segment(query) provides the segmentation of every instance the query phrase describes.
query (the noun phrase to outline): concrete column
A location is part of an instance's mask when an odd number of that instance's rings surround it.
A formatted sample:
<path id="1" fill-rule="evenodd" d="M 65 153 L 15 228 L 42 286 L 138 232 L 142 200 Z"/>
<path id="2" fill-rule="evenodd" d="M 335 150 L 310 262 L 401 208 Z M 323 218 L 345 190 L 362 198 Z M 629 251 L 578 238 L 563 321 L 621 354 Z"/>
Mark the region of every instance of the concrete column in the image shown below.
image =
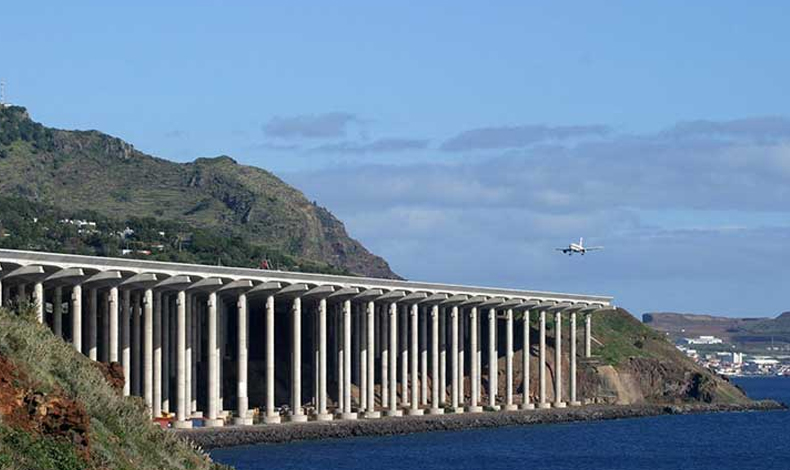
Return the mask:
<path id="1" fill-rule="evenodd" d="M 567 405 L 562 399 L 562 357 L 561 353 L 562 347 L 562 336 L 561 332 L 562 328 L 562 322 L 561 311 L 557 311 L 555 314 L 555 382 L 555 396 L 554 407 L 559 408 L 563 408 Z"/>
<path id="2" fill-rule="evenodd" d="M 409 347 L 410 355 L 410 366 L 411 386 L 410 390 L 411 394 L 410 403 L 410 407 L 406 413 L 410 415 L 422 415 L 423 411 L 419 407 L 418 369 L 419 341 L 419 306 L 416 304 L 412 304 L 409 309 L 410 331 L 410 343 Z"/>
<path id="3" fill-rule="evenodd" d="M 196 383 L 193 383 L 193 340 L 194 306 L 196 299 L 192 294 L 187 293 L 185 301 L 185 322 L 186 334 L 185 345 L 186 349 L 185 366 L 185 397 L 188 416 L 194 417 L 193 413 L 196 411 L 194 405 L 196 393 L 195 387 Z M 218 380 L 218 371 L 215 376 L 214 380 Z"/>
<path id="4" fill-rule="evenodd" d="M 88 328 L 88 357 L 95 362 L 97 359 L 97 324 L 98 306 L 97 289 L 93 288 L 89 290 L 89 305 Z"/>
<path id="5" fill-rule="evenodd" d="M 162 400 L 161 411 L 164 413 L 170 413 L 170 364 L 171 360 L 170 347 L 170 326 L 171 322 L 170 311 L 170 300 L 169 296 L 163 294 L 162 301 L 162 306 L 161 317 L 162 315 L 161 332 L 162 369 L 161 373 L 162 389 Z"/>
<path id="6" fill-rule="evenodd" d="M 530 401 L 530 314 L 529 310 L 525 310 L 523 314 L 522 322 L 523 336 L 522 363 L 522 403 L 520 408 L 525 410 L 534 409 L 534 405 Z"/>
<path id="7" fill-rule="evenodd" d="M 359 405 L 359 412 L 366 412 L 368 402 L 367 397 L 367 375 L 368 377 L 367 368 L 367 351 L 368 347 L 367 342 L 367 315 L 365 310 L 362 305 L 358 305 L 358 323 L 360 327 L 360 330 L 358 334 L 360 347 L 359 356 L 359 392 L 360 396 Z"/>
<path id="8" fill-rule="evenodd" d="M 403 408 L 408 407 L 409 403 L 409 357 L 408 346 L 409 342 L 408 325 L 409 321 L 408 316 L 408 306 L 404 306 L 398 309 L 399 327 L 399 335 L 398 335 L 400 347 L 400 360 L 401 406 Z"/>
<path id="9" fill-rule="evenodd" d="M 439 388 L 439 369 L 440 365 L 439 356 L 439 330 L 440 326 L 439 317 L 439 306 L 433 305 L 430 312 L 431 320 L 431 401 L 429 414 L 443 414 L 444 410 L 441 406 Z"/>
<path id="10" fill-rule="evenodd" d="M 7 298 L 7 287 L 3 286 L 2 279 L 0 279 L 0 308 L 2 308 Z"/>
<path id="11" fill-rule="evenodd" d="M 336 306 L 333 317 L 333 327 L 335 334 L 332 335 L 334 340 L 334 348 L 336 360 L 335 362 L 336 370 L 337 394 L 337 402 L 336 413 L 342 414 L 343 406 L 345 382 L 344 353 L 343 343 L 344 331 L 342 319 L 342 311 Z"/>
<path id="12" fill-rule="evenodd" d="M 458 334 L 459 338 L 458 351 L 457 355 L 459 376 L 458 391 L 458 397 L 462 411 L 464 409 L 465 401 L 465 353 L 465 335 L 466 325 L 463 309 L 459 308 L 459 312 L 458 319 L 459 323 Z"/>
<path id="13" fill-rule="evenodd" d="M 319 371 L 318 376 L 317 412 L 316 419 L 320 421 L 327 421 L 332 420 L 332 414 L 327 412 L 327 303 L 326 299 L 320 299 L 318 313 L 318 367 Z"/>
<path id="14" fill-rule="evenodd" d="M 63 336 L 62 325 L 62 305 L 63 301 L 62 296 L 62 287 L 59 286 L 54 288 L 53 299 L 53 331 L 56 336 L 60 338 L 64 337 Z M 0 306 L 2 306 L 2 299 L 0 296 Z"/>
<path id="15" fill-rule="evenodd" d="M 376 324 L 375 319 L 376 313 L 374 301 L 368 301 L 366 307 L 366 314 L 367 340 L 366 344 L 367 350 L 367 392 L 366 396 L 368 401 L 365 413 L 365 418 L 376 418 L 380 417 L 380 413 L 375 408 L 375 350 Z"/>
<path id="16" fill-rule="evenodd" d="M 219 377 L 218 369 L 219 365 L 219 353 L 218 342 L 219 338 L 218 323 L 218 296 L 216 292 L 211 292 L 208 296 L 207 304 L 208 312 L 207 321 L 208 333 L 208 343 L 207 400 L 207 404 L 205 426 L 212 427 L 222 426 L 224 422 L 219 416 Z M 186 364 L 190 363 L 188 356 Z"/>
<path id="17" fill-rule="evenodd" d="M 398 309 L 397 304 L 393 302 L 389 307 L 389 408 L 386 413 L 389 416 L 402 416 L 402 411 L 398 408 L 397 397 L 397 365 L 398 353 L 397 349 L 398 343 Z"/>
<path id="18" fill-rule="evenodd" d="M 33 295 L 34 293 L 33 301 L 36 311 L 37 319 L 39 323 L 43 324 L 44 322 L 45 301 L 44 294 L 44 288 L 42 282 L 35 282 L 34 287 Z"/>
<path id="19" fill-rule="evenodd" d="M 124 373 L 124 384 L 123 395 L 128 397 L 131 393 L 131 352 L 130 348 L 131 336 L 130 314 L 131 304 L 131 292 L 128 290 L 123 290 L 123 303 L 121 309 L 121 362 Z"/>
<path id="20" fill-rule="evenodd" d="M 188 339 L 188 343 L 190 350 L 189 363 L 190 367 L 190 371 L 188 375 L 191 387 L 190 398 L 190 409 L 193 416 L 199 417 L 203 415 L 198 409 L 197 403 L 198 391 L 198 372 L 197 365 L 200 357 L 198 354 L 198 333 L 200 329 L 200 312 L 203 307 L 197 299 L 197 296 L 194 296 L 190 305 L 191 307 L 190 327 Z M 219 399 L 218 408 L 221 414 L 224 409 L 222 398 L 223 385 L 222 376 L 222 371 L 224 355 L 224 348 L 222 348 L 219 356 L 218 369 Z M 224 338 L 224 327 L 223 304 L 218 294 L 217 300 L 219 304 L 218 319 L 219 324 L 218 329 L 221 333 L 220 338 Z M 223 413 L 222 418 L 227 417 Z"/>
<path id="21" fill-rule="evenodd" d="M 154 292 L 153 319 L 153 376 L 152 385 L 153 389 L 152 394 L 153 400 L 152 413 L 154 417 L 160 417 L 162 414 L 162 296 L 161 292 Z"/>
<path id="22" fill-rule="evenodd" d="M 173 427 L 180 428 L 192 428 L 192 421 L 187 421 L 188 415 L 187 408 L 188 404 L 186 400 L 186 319 L 187 315 L 186 306 L 186 292 L 182 290 L 178 292 L 177 303 L 177 316 L 176 320 L 177 336 L 177 361 L 176 365 L 177 369 L 176 380 L 176 421 Z"/>
<path id="23" fill-rule="evenodd" d="M 451 360 L 451 383 L 452 387 L 451 394 L 451 405 L 455 413 L 460 413 L 464 411 L 459 405 L 459 366 L 458 362 L 459 340 L 459 309 L 456 305 L 451 308 L 450 318 L 451 322 L 451 352 L 450 356 Z"/>
<path id="24" fill-rule="evenodd" d="M 422 406 L 427 406 L 429 394 L 428 391 L 428 323 L 427 325 L 428 315 L 423 306 L 418 308 L 421 312 L 419 321 L 420 325 L 420 378 L 420 397 Z"/>
<path id="25" fill-rule="evenodd" d="M 496 309 L 490 307 L 488 314 L 489 326 L 488 330 L 489 334 L 488 355 L 489 367 L 488 365 L 489 379 L 489 407 L 497 410 L 500 408 L 496 404 L 496 400 L 498 373 L 498 368 L 496 344 Z"/>
<path id="26" fill-rule="evenodd" d="M 584 353 L 586 358 L 591 358 L 591 339 L 592 317 L 590 313 L 585 316 L 585 349 Z"/>
<path id="27" fill-rule="evenodd" d="M 143 329 L 144 333 L 143 352 L 143 394 L 145 403 L 148 408 L 149 417 L 151 416 L 153 405 L 153 332 L 154 328 L 153 323 L 153 291 L 149 289 L 144 290 L 143 312 Z"/>
<path id="28" fill-rule="evenodd" d="M 356 419 L 357 415 L 352 412 L 351 391 L 351 364 L 352 355 L 351 348 L 352 344 L 351 327 L 351 301 L 346 299 L 343 303 L 343 348 L 344 352 L 343 357 L 343 377 L 344 383 L 343 410 L 342 419 Z"/>
<path id="29" fill-rule="evenodd" d="M 354 307 L 352 303 L 351 307 L 352 317 L 352 324 L 353 332 L 352 336 L 353 356 L 357 362 L 357 368 L 352 368 L 352 382 L 360 383 L 360 377 L 359 360 L 361 352 L 361 320 L 359 316 L 354 314 Z"/>
<path id="30" fill-rule="evenodd" d="M 141 320 L 140 309 L 140 296 L 138 292 L 134 292 L 132 299 L 132 316 L 131 320 L 132 328 L 131 351 L 132 355 L 131 360 L 131 381 L 132 385 L 131 392 L 133 396 L 141 396 L 141 384 L 140 380 L 141 372 L 141 357 L 140 353 L 141 349 L 141 339 L 140 324 Z"/>
<path id="31" fill-rule="evenodd" d="M 74 347 L 78 352 L 82 352 L 82 290 L 81 285 L 78 284 L 73 286 L 71 300 L 72 304 L 71 308 L 72 324 L 72 342 Z"/>
<path id="32" fill-rule="evenodd" d="M 540 328 L 539 351 L 539 403 L 538 407 L 542 409 L 551 407 L 547 400 L 546 391 L 546 311 L 540 311 Z"/>
<path id="33" fill-rule="evenodd" d="M 118 310 L 119 308 L 118 287 L 111 287 L 109 291 L 108 305 L 109 341 L 108 347 L 109 351 L 109 356 L 108 358 L 110 362 L 119 362 L 119 319 Z M 58 293 L 56 289 L 56 302 L 58 302 Z"/>
<path id="34" fill-rule="evenodd" d="M 446 404 L 447 396 L 447 316 L 445 307 L 440 307 L 439 312 L 439 379 L 440 402 L 444 405 Z"/>
<path id="35" fill-rule="evenodd" d="M 480 365 L 477 352 L 479 347 L 478 342 L 479 325 L 478 322 L 478 311 L 477 307 L 472 307 L 469 312 L 470 326 L 470 356 L 471 360 L 470 365 L 470 391 L 471 395 L 470 404 L 468 408 L 468 412 L 479 412 L 483 411 L 482 407 L 478 404 L 479 397 L 480 377 Z"/>
<path id="36" fill-rule="evenodd" d="M 24 284 L 19 284 L 17 288 L 17 302 L 19 303 L 23 302 L 27 302 L 28 298 L 27 299 L 26 285 Z"/>
<path id="37" fill-rule="evenodd" d="M 109 312 L 110 308 L 109 303 L 109 290 L 102 295 L 100 314 L 102 321 L 101 329 L 102 333 L 99 350 L 100 354 L 100 358 L 102 362 L 109 363 L 109 347 L 110 339 Z"/>
<path id="38" fill-rule="evenodd" d="M 266 354 L 266 406 L 264 422 L 268 424 L 275 424 L 280 422 L 280 418 L 275 409 L 275 343 L 274 345 L 275 337 L 275 300 L 273 295 L 268 295 L 266 301 L 266 326 L 265 330 Z"/>
<path id="39" fill-rule="evenodd" d="M 292 320 L 292 358 L 291 371 L 292 393 L 291 413 L 290 420 L 293 422 L 302 422 L 307 421 L 307 417 L 303 411 L 302 404 L 301 381 L 301 298 L 296 296 L 293 300 L 291 312 Z"/>
<path id="40" fill-rule="evenodd" d="M 381 338 L 380 342 L 381 382 L 380 386 L 381 396 L 381 405 L 383 409 L 387 407 L 389 402 L 389 373 L 388 369 L 389 365 L 389 326 L 388 313 L 385 306 L 380 306 L 380 332 Z"/>
<path id="41" fill-rule="evenodd" d="M 506 312 L 506 398 L 504 408 L 506 410 L 516 410 L 517 408 L 513 401 L 513 386 L 514 382 L 513 371 L 513 309 L 507 309 Z"/>
<path id="42" fill-rule="evenodd" d="M 576 330 L 576 313 L 575 311 L 570 314 L 570 349 L 569 353 L 570 357 L 570 393 L 569 402 L 571 406 L 579 406 L 582 404 L 577 399 L 577 366 L 576 351 L 577 347 Z"/>
<path id="43" fill-rule="evenodd" d="M 237 330 L 237 415 L 232 422 L 237 425 L 252 425 L 253 421 L 252 417 L 248 412 L 249 401 L 248 396 L 248 306 L 246 294 L 243 293 L 238 296 L 237 309 L 238 307 Z"/>

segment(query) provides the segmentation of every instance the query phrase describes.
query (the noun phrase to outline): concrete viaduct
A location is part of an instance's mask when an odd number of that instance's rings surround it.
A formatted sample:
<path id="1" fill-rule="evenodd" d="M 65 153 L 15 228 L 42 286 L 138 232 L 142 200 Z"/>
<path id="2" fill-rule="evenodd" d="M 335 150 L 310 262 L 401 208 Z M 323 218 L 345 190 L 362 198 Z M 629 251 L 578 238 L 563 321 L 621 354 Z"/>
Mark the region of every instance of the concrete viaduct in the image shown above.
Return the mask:
<path id="1" fill-rule="evenodd" d="M 591 356 L 591 313 L 613 308 L 609 297 L 379 279 L 58 254 L 0 249 L 0 303 L 28 300 L 35 307 L 38 319 L 92 360 L 121 363 L 125 374 L 124 394 L 143 397 L 152 418 L 175 412 L 174 427 L 190 428 L 194 418 L 203 418 L 206 426 L 222 426 L 227 420 L 244 426 L 253 422 L 248 389 L 259 390 L 260 419 L 267 422 L 370 418 L 390 416 L 470 412 L 558 407 L 581 405 L 576 386 L 577 356 Z M 553 401 L 547 397 L 546 315 L 553 315 L 555 364 L 562 364 L 562 329 L 564 313 L 569 321 L 569 377 L 564 382 L 560 367 L 554 367 Z M 537 317 L 539 325 L 538 397 L 533 404 L 530 397 L 530 318 Z M 522 392 L 514 394 L 514 339 L 522 340 Z M 506 367 L 504 394 L 498 390 L 498 357 L 503 347 Z M 583 352 L 577 354 L 577 314 L 584 317 Z M 261 373 L 249 375 L 250 352 L 261 358 Z"/>

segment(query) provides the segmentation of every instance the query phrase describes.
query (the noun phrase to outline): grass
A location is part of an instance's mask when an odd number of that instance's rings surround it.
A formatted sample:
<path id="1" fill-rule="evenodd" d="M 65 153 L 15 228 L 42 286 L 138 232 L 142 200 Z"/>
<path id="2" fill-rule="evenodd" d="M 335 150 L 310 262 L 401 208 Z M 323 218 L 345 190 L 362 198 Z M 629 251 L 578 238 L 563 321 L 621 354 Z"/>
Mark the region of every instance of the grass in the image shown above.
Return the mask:
<path id="1" fill-rule="evenodd" d="M 145 415 L 142 402 L 136 398 L 124 398 L 113 389 L 89 359 L 78 353 L 68 344 L 53 335 L 47 327 L 37 323 L 29 309 L 22 308 L 19 313 L 0 308 L 0 354 L 11 361 L 37 382 L 36 391 L 47 393 L 58 391 L 82 403 L 90 417 L 91 458 L 89 462 L 82 460 L 69 442 L 49 436 L 13 429 L 0 419 L 0 470 L 53 469 L 182 469 L 207 470 L 225 468 L 212 463 L 206 455 L 170 434 L 152 425 Z"/>
<path id="2" fill-rule="evenodd" d="M 619 309 L 615 311 L 609 311 L 593 315 L 593 336 L 603 344 L 594 348 L 596 354 L 606 363 L 610 365 L 618 365 L 630 357 L 640 357 L 659 358 L 666 357 L 667 353 L 675 349 L 661 334 L 640 322 L 626 311 Z"/>

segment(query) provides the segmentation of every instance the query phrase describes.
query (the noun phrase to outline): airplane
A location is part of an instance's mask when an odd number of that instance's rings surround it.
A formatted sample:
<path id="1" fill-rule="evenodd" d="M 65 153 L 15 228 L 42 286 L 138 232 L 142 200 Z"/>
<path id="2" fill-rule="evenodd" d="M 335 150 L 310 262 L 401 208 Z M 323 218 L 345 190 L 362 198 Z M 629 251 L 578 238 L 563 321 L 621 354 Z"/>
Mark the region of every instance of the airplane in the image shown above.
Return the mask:
<path id="1" fill-rule="evenodd" d="M 601 250 L 605 247 L 601 246 L 585 247 L 583 243 L 583 238 L 580 238 L 579 243 L 571 243 L 568 247 L 564 248 L 556 248 L 557 251 L 561 251 L 563 254 L 567 254 L 570 256 L 575 253 L 579 253 L 582 255 L 589 251 L 596 251 Z"/>

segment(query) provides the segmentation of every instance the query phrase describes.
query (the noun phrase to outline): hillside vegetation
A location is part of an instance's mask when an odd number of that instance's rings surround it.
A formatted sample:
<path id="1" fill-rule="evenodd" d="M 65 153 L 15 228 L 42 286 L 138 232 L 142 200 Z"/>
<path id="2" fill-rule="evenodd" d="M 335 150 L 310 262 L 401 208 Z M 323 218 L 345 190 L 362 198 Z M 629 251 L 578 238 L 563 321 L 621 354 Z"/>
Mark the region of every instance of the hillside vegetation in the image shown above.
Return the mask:
<path id="1" fill-rule="evenodd" d="M 49 128 L 32 120 L 23 107 L 0 107 L 0 196 L 19 198 L 37 203 L 34 209 L 42 214 L 81 219 L 100 218 L 106 227 L 118 228 L 136 220 L 155 220 L 158 224 L 145 224 L 172 237 L 165 247 L 173 247 L 176 242 L 211 239 L 209 244 L 219 252 L 235 246 L 248 258 L 247 266 L 259 255 L 268 256 L 285 268 L 339 272 L 382 277 L 396 277 L 384 260 L 372 254 L 357 241 L 349 237 L 342 223 L 325 209 L 310 201 L 300 192 L 265 170 L 237 164 L 231 157 L 202 158 L 190 163 L 181 164 L 150 156 L 136 150 L 128 143 L 97 131 L 68 131 Z M 92 243 L 68 244 L 51 243 L 61 251 L 90 249 L 101 255 L 121 247 L 103 240 L 104 248 L 97 248 L 98 241 Z M 216 264 L 217 260 L 198 249 L 191 260 Z M 33 247 L 46 244 L 48 235 L 22 240 Z M 158 246 L 161 239 L 140 240 L 149 246 Z M 163 256 L 178 260 L 179 256 L 165 249 Z"/>
<path id="2" fill-rule="evenodd" d="M 37 324 L 32 310 L 23 308 L 19 313 L 0 308 L 0 469 L 16 470 L 127 469 L 215 469 L 225 468 L 212 463 L 209 458 L 173 435 L 155 427 L 145 415 L 142 400 L 134 398 L 124 398 L 107 380 L 100 367 L 53 335 L 46 326 Z"/>

